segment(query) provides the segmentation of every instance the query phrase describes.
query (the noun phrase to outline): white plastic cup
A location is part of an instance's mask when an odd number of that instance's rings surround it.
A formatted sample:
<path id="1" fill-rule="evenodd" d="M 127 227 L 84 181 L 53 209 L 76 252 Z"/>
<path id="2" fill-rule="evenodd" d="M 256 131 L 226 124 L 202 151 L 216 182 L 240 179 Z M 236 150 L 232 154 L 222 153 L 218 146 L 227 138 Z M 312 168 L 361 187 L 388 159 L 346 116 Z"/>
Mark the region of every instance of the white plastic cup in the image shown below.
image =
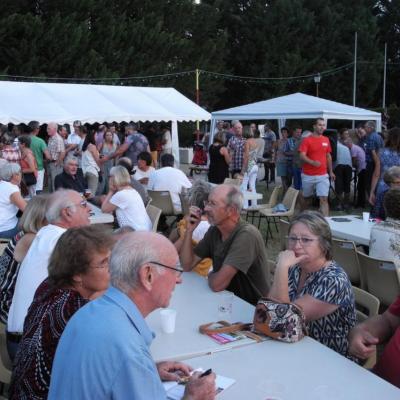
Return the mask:
<path id="1" fill-rule="evenodd" d="M 362 217 L 363 215 L 363 220 L 364 222 L 368 222 L 370 218 L 370 213 L 368 212 L 363 212 Z"/>
<path id="2" fill-rule="evenodd" d="M 231 323 L 233 307 L 234 294 L 231 292 L 227 291 L 217 292 L 217 306 L 218 316 L 219 320 L 223 320 Z"/>
<path id="3" fill-rule="evenodd" d="M 168 308 L 160 311 L 161 321 L 161 327 L 163 332 L 166 333 L 173 333 L 175 330 L 176 317 L 177 311 L 173 309 L 168 309 Z"/>

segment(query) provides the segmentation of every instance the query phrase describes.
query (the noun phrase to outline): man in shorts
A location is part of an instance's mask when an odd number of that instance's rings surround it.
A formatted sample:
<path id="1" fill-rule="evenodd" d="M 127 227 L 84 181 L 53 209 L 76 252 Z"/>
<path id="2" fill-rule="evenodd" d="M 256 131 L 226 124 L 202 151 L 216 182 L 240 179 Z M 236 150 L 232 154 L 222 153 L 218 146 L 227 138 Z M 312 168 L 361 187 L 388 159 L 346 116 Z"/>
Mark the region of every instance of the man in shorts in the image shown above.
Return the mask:
<path id="1" fill-rule="evenodd" d="M 329 178 L 334 180 L 335 176 L 332 169 L 331 146 L 328 138 L 322 135 L 326 127 L 324 119 L 318 118 L 315 123 L 313 133 L 302 141 L 299 148 L 300 158 L 303 162 L 302 184 L 303 188 L 303 196 L 308 209 L 311 205 L 312 197 L 315 191 L 320 201 L 320 210 L 324 216 L 329 216 L 329 208 L 328 199 L 330 183 Z"/>

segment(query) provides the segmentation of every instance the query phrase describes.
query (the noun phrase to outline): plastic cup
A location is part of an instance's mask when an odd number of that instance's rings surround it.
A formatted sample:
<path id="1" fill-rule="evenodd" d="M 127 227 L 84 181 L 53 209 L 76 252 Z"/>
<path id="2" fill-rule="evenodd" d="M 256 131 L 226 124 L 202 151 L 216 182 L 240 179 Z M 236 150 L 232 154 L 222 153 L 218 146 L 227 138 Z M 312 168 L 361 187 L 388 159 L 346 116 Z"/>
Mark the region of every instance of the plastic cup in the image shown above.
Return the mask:
<path id="1" fill-rule="evenodd" d="M 161 321 L 161 327 L 163 332 L 166 333 L 173 333 L 175 330 L 176 314 L 177 314 L 176 310 L 172 309 L 164 309 L 160 311 Z"/>
<path id="2" fill-rule="evenodd" d="M 227 291 L 224 291 L 217 293 L 217 306 L 218 316 L 219 320 L 223 320 L 229 322 L 231 322 L 233 306 L 234 294 L 231 292 Z"/>
<path id="3" fill-rule="evenodd" d="M 363 215 L 363 220 L 364 222 L 368 222 L 370 217 L 370 213 L 368 212 L 363 212 L 362 217 Z"/>

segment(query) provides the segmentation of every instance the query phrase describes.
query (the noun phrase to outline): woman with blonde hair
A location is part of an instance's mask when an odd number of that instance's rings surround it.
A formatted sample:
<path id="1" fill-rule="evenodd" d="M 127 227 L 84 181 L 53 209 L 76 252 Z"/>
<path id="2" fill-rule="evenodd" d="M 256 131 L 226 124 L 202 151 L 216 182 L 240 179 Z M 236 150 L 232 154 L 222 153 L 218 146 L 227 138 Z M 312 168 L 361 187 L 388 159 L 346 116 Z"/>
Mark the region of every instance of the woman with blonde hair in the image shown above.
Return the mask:
<path id="1" fill-rule="evenodd" d="M 139 194 L 131 185 L 131 178 L 127 169 L 122 166 L 116 166 L 110 169 L 109 186 L 109 191 L 104 200 L 101 207 L 102 211 L 106 213 L 112 213 L 115 211 L 118 223 L 120 227 L 128 225 L 137 231 L 150 231 L 152 228 L 152 223 L 147 213 L 142 199 Z"/>

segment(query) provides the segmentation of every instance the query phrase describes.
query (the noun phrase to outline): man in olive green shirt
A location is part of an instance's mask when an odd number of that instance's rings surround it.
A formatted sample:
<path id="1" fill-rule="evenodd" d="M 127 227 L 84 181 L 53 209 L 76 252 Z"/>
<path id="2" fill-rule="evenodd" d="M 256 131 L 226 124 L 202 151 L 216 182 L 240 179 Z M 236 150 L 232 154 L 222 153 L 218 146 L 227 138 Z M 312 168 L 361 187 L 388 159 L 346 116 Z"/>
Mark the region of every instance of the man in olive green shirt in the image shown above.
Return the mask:
<path id="1" fill-rule="evenodd" d="M 200 220 L 200 210 L 195 207 L 190 207 L 190 215 L 186 217 L 188 222 L 180 253 L 181 263 L 185 271 L 191 271 L 201 259 L 209 257 L 213 260 L 213 270 L 208 277 L 208 282 L 211 289 L 215 291 L 229 290 L 251 304 L 255 304 L 260 297 L 267 295 L 270 287 L 270 273 L 267 263 L 267 258 L 263 238 L 256 227 L 239 219 L 243 203 L 243 195 L 237 187 L 230 185 L 219 185 L 212 190 L 205 208 L 205 212 L 211 225 L 204 237 L 193 250 L 192 243 L 192 235 Z"/>
<path id="2" fill-rule="evenodd" d="M 38 137 L 37 136 L 40 129 L 40 125 L 38 121 L 31 121 L 28 125 L 30 129 L 30 133 L 31 141 L 30 148 L 32 151 L 36 160 L 38 169 L 38 174 L 36 186 L 36 193 L 39 194 L 43 190 L 44 174 L 44 156 L 48 160 L 50 159 L 50 155 L 48 151 L 47 146 L 44 140 Z"/>

